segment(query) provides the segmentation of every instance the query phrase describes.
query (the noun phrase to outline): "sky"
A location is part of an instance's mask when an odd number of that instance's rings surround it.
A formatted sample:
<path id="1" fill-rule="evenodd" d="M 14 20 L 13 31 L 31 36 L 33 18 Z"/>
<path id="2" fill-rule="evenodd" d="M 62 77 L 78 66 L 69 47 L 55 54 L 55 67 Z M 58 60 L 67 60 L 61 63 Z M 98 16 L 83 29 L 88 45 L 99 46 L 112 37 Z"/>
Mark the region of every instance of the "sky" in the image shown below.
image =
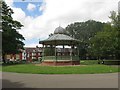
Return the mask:
<path id="1" fill-rule="evenodd" d="M 75 22 L 81 22 L 89 20 L 94 20 L 104 22 L 110 21 L 109 17 L 107 16 L 110 16 L 110 11 L 118 11 L 118 1 L 120 0 L 5 0 L 5 1 L 9 7 L 10 6 L 13 9 L 14 13 L 12 16 L 14 20 L 16 20 L 20 22 L 25 26 L 20 29 L 22 30 L 18 30 L 20 34 L 22 34 L 25 38 L 25 42 L 24 40 L 25 46 L 26 47 L 33 47 L 40 46 L 39 44 L 39 40 L 43 40 L 47 39 L 50 33 L 54 33 L 55 27 L 56 29 L 59 25 L 63 27 L 64 28 L 68 25 Z"/>

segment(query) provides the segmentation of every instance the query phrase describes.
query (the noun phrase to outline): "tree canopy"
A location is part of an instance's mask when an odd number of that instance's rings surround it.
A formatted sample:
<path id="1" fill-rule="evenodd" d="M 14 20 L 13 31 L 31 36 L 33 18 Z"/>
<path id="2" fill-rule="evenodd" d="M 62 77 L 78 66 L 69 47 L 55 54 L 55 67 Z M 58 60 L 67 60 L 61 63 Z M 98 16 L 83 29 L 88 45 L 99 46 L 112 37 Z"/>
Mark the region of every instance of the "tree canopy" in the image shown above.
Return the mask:
<path id="1" fill-rule="evenodd" d="M 93 37 L 92 37 L 90 41 L 91 45 L 90 46 L 90 50 L 91 54 L 96 56 L 100 58 L 109 59 L 120 59 L 119 57 L 120 53 L 120 46 L 119 48 L 120 44 L 120 14 L 116 15 L 118 14 L 114 11 L 113 12 L 112 10 L 111 15 L 110 17 L 111 21 L 110 23 L 106 23 L 106 24 L 103 29 L 103 31 L 99 32 Z"/>
<path id="2" fill-rule="evenodd" d="M 66 27 L 67 34 L 79 40 L 80 40 L 80 55 L 81 59 L 86 59 L 86 57 L 89 57 L 89 59 L 104 59 L 102 58 L 107 59 L 120 59 L 120 46 L 119 48 L 120 44 L 120 13 L 117 14 L 115 11 L 112 11 L 110 16 L 111 22 L 103 23 L 97 21 L 91 20 L 89 20 L 85 22 L 76 22 L 71 24 Z"/>
<path id="3" fill-rule="evenodd" d="M 20 49 L 24 49 L 23 48 L 24 45 L 23 40 L 25 40 L 23 36 L 20 34 L 18 30 L 20 30 L 23 26 L 20 22 L 13 20 L 12 16 L 10 16 L 14 13 L 12 9 L 8 6 L 7 5 L 3 0 L 2 2 L 2 14 L 1 12 L 2 20 L 2 53 L 5 54 L 14 54 L 20 52 Z"/>
<path id="4" fill-rule="evenodd" d="M 86 59 L 87 50 L 89 46 L 89 43 L 88 43 L 92 37 L 95 37 L 93 36 L 97 34 L 95 33 L 102 31 L 105 23 L 102 23 L 97 21 L 91 20 L 89 20 L 85 22 L 76 22 L 67 26 L 66 28 L 66 32 L 69 33 L 67 34 L 79 40 L 80 42 L 80 47 L 79 45 L 80 51 L 80 55 L 81 59 Z"/>

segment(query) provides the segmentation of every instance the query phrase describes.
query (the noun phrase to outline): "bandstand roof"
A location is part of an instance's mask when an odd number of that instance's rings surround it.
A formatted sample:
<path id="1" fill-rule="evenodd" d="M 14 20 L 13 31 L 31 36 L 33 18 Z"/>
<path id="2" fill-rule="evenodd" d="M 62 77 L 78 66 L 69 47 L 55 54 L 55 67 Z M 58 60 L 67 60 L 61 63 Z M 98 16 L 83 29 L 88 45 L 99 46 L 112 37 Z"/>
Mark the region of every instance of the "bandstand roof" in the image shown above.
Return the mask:
<path id="1" fill-rule="evenodd" d="M 65 34 L 65 29 L 59 26 L 59 27 L 56 28 L 53 35 L 49 36 L 49 38 L 45 40 L 41 41 L 39 41 L 39 44 L 54 45 L 74 45 L 78 44 L 79 41 L 78 40 L 71 37 Z"/>
<path id="2" fill-rule="evenodd" d="M 60 26 L 55 29 L 54 34 L 65 34 L 66 33 L 64 28 L 63 28 Z"/>
<path id="3" fill-rule="evenodd" d="M 39 42 L 40 44 L 44 44 L 42 43 L 47 44 L 51 44 L 54 45 L 52 44 L 61 45 L 68 45 L 77 44 L 79 41 L 78 40 L 66 35 L 62 34 L 55 34 L 51 36 L 47 39 Z"/>

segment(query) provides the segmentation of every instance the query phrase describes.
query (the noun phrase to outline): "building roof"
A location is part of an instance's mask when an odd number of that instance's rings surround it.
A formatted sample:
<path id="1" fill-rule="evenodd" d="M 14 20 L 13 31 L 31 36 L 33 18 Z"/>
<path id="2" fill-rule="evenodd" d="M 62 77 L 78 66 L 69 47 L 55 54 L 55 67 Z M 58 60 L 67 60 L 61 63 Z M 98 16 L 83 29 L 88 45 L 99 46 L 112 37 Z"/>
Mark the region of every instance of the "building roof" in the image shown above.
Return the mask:
<path id="1" fill-rule="evenodd" d="M 50 40 L 48 41 L 53 40 L 75 40 L 75 39 L 67 35 L 61 34 L 55 34 L 53 35 L 47 39 L 47 41 Z"/>
<path id="2" fill-rule="evenodd" d="M 25 51 L 28 52 L 42 52 L 42 48 L 30 47 L 25 47 Z"/>

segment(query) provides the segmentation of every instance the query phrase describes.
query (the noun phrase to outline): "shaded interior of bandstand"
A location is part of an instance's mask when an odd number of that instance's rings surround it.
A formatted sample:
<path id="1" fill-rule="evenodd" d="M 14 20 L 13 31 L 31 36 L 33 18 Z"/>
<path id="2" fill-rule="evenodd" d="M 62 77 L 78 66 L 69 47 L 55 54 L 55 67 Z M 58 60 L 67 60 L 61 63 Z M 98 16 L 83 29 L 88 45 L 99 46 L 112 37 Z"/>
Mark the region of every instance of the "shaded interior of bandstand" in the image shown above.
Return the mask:
<path id="1" fill-rule="evenodd" d="M 59 45 L 55 44 L 53 45 L 43 44 L 43 48 L 42 59 L 42 64 L 47 65 L 79 65 L 80 64 L 79 51 L 78 47 L 74 44 L 68 45 L 63 44 L 65 45 Z"/>

